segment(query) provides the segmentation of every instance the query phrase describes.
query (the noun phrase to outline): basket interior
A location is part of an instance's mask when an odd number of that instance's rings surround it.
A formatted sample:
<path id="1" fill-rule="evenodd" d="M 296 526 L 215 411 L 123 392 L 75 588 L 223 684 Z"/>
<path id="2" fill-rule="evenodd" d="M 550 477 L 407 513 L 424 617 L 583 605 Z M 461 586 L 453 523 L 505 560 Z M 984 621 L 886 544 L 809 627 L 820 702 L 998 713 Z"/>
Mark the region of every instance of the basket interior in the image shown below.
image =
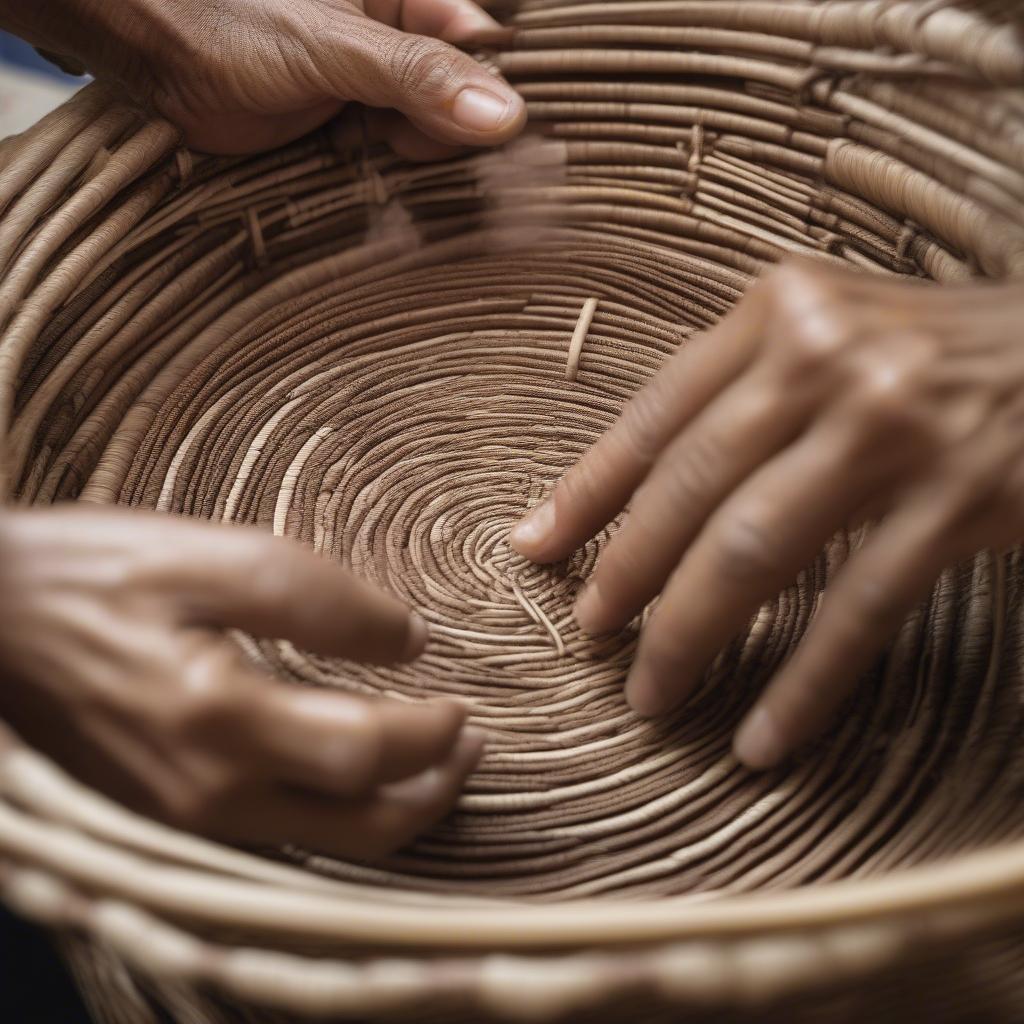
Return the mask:
<path id="1" fill-rule="evenodd" d="M 19 356 L 11 445 L 16 495 L 29 504 L 81 498 L 247 524 L 301 539 L 411 602 L 431 622 L 431 648 L 416 666 L 382 669 L 330 662 L 278 643 L 239 639 L 255 661 L 291 682 L 413 699 L 442 695 L 469 703 L 492 741 L 455 817 L 382 866 L 351 865 L 290 848 L 279 856 L 396 899 L 422 892 L 532 901 L 716 896 L 882 874 L 1021 836 L 1021 553 L 1016 550 L 950 569 L 848 706 L 832 735 L 782 771 L 758 776 L 731 758 L 730 735 L 754 696 L 802 636 L 819 596 L 858 540 L 843 534 L 719 658 L 696 698 L 669 720 L 647 723 L 632 716 L 621 693 L 637 630 L 598 643 L 579 634 L 571 606 L 609 534 L 554 569 L 530 566 L 507 548 L 508 529 L 594 441 L 670 353 L 725 314 L 764 266 L 798 253 L 870 272 L 951 282 L 1024 270 L 1024 108 L 1012 5 L 991 5 L 953 45 L 939 4 L 929 33 L 892 18 L 816 21 L 810 4 L 721 5 L 605 3 L 579 11 L 559 2 L 521 3 L 509 36 L 480 55 L 521 89 L 531 106 L 531 136 L 501 156 L 474 154 L 420 167 L 352 141 L 356 118 L 272 154 L 241 161 L 210 160 L 179 150 L 173 132 L 94 87 L 31 139 L 8 144 L 3 296 L 14 309 L 31 280 L 49 315 L 16 319 L 6 341 Z M 585 300 L 599 300 L 575 381 L 566 380 L 570 338 Z M 88 270 L 69 284 L 60 274 L 85 252 Z M 72 229 L 57 221 L 67 202 L 83 214 Z"/>

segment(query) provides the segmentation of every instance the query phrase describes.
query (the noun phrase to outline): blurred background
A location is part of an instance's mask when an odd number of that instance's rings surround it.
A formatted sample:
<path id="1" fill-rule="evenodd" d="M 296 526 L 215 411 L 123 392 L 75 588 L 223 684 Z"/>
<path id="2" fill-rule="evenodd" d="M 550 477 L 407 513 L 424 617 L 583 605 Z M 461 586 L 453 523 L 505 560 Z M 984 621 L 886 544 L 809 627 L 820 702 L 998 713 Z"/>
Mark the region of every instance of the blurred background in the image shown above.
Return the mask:
<path id="1" fill-rule="evenodd" d="M 85 80 L 68 76 L 39 56 L 27 43 L 0 32 L 0 138 L 23 131 L 59 104 L 82 85 Z"/>

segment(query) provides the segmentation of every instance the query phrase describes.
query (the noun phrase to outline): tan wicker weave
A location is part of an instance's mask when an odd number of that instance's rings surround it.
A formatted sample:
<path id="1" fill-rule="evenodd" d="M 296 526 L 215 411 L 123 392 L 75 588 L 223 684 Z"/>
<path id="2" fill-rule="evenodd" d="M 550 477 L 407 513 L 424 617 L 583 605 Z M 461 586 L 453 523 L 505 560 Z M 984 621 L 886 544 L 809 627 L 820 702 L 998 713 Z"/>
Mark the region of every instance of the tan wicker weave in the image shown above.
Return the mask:
<path id="1" fill-rule="evenodd" d="M 1017 550 L 948 571 L 826 743 L 790 769 L 761 777 L 741 770 L 729 755 L 729 735 L 755 692 L 801 636 L 818 594 L 857 538 L 841 537 L 719 660 L 696 701 L 667 723 L 640 723 L 620 692 L 635 636 L 595 645 L 574 628 L 570 604 L 601 543 L 556 570 L 529 566 L 506 547 L 508 528 L 613 420 L 625 400 L 681 341 L 723 315 L 764 265 L 792 253 L 940 281 L 1024 275 L 1024 57 L 1019 3 L 876 0 L 642 0 L 583 4 L 529 0 L 505 11 L 510 28 L 480 55 L 523 90 L 539 137 L 495 155 L 413 167 L 328 130 L 282 151 L 242 161 L 209 160 L 179 149 L 176 132 L 94 85 L 0 153 L 0 412 L 8 426 L 8 491 L 21 502 L 116 502 L 250 524 L 303 539 L 401 594 L 431 619 L 433 643 L 421 665 L 391 671 L 330 663 L 281 644 L 240 640 L 255 659 L 291 681 L 419 699 L 425 689 L 470 702 L 493 741 L 456 817 L 382 868 L 339 863 L 293 849 L 272 860 L 230 850 L 142 821 L 80 787 L 7 733 L 0 741 L 0 893 L 15 908 L 68 934 L 68 952 L 104 1021 L 281 1021 L 276 1012 L 416 1020 L 547 1019 L 569 1014 L 592 1020 L 748 1019 L 755 1010 L 781 1020 L 1024 1020 L 1023 554 Z"/>

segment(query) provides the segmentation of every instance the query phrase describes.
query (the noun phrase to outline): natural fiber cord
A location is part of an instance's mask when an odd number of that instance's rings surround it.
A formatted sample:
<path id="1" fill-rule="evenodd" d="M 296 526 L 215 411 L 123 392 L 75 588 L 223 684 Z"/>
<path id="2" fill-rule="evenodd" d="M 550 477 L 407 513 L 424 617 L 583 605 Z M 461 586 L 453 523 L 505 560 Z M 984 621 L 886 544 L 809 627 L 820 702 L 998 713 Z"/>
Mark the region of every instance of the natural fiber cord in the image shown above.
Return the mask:
<path id="1" fill-rule="evenodd" d="M 595 643 L 575 628 L 571 606 L 606 537 L 555 569 L 532 566 L 508 549 L 509 528 L 592 443 L 672 350 L 728 311 L 761 268 L 791 253 L 943 282 L 1024 275 L 1024 36 L 1013 0 L 788 0 L 641 0 L 584 4 L 528 0 L 505 6 L 506 31 L 481 43 L 480 59 L 514 82 L 530 104 L 532 135 L 506 151 L 416 167 L 360 145 L 357 119 L 260 158 L 218 161 L 180 150 L 176 133 L 95 84 L 0 153 L 0 392 L 10 497 L 29 504 L 82 498 L 259 526 L 307 542 L 405 599 L 431 621 L 431 648 L 416 666 L 388 669 L 333 663 L 280 644 L 239 639 L 254 660 L 291 682 L 416 699 L 441 694 L 470 704 L 492 739 L 455 817 L 382 867 L 344 864 L 296 849 L 269 860 L 230 850 L 142 821 L 80 787 L 7 734 L 0 742 L 0 895 L 25 914 L 66 930 L 71 958 L 101 1020 L 280 1021 L 275 1011 L 426 1020 L 543 1019 L 574 1013 L 596 1020 L 728 1020 L 758 1010 L 780 1021 L 1024 1018 L 1024 745 L 1024 561 L 1018 549 L 949 570 L 824 744 L 784 772 L 749 774 L 730 757 L 730 734 L 754 695 L 800 639 L 820 593 L 859 538 L 842 535 L 718 660 L 696 699 L 667 722 L 635 719 L 621 694 L 637 633 Z"/>

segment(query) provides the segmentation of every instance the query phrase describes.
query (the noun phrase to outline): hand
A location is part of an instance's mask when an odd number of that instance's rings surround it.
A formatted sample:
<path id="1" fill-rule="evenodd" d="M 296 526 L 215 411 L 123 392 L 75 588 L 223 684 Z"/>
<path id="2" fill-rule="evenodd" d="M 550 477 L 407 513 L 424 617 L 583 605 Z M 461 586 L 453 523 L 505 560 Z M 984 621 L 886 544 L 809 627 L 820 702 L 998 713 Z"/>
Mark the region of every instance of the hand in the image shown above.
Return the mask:
<path id="1" fill-rule="evenodd" d="M 839 528 L 884 517 L 831 586 L 806 637 L 740 728 L 734 744 L 738 758 L 755 769 L 772 766 L 818 732 L 945 567 L 985 547 L 1006 545 L 1024 535 L 1024 295 L 1018 285 L 945 288 L 887 280 L 801 263 L 772 270 L 717 327 L 689 343 L 627 407 L 619 421 L 559 483 L 553 495 L 512 532 L 518 551 L 541 563 L 562 559 L 630 506 L 629 516 L 606 550 L 576 607 L 580 627 L 595 634 L 623 627 L 657 594 L 625 691 L 634 709 L 648 717 L 669 711 L 686 699 L 720 648 L 744 628 L 761 603 L 792 582 Z"/>
<path id="2" fill-rule="evenodd" d="M 188 144 L 199 150 L 221 153 L 257 152 L 297 138 L 333 118 L 348 100 L 400 112 L 404 117 L 380 116 L 374 129 L 404 155 L 414 158 L 439 157 L 438 142 L 460 147 L 503 143 L 516 135 L 525 123 L 525 104 L 510 87 L 450 44 L 497 26 L 472 0 L 122 0 L 56 0 L 29 11 L 13 0 L 0 0 L 0 21 L 44 48 L 80 59 L 96 76 L 116 79 L 182 129 Z"/>
<path id="3" fill-rule="evenodd" d="M 294 843 L 342 856 L 373 859 L 402 845 L 448 812 L 483 749 L 480 734 L 463 728 L 464 711 L 451 703 L 409 704 L 284 685 L 250 668 L 222 632 L 229 627 L 285 639 L 323 654 L 381 663 L 414 659 L 427 641 L 425 623 L 398 603 L 300 546 L 252 530 L 202 524 L 168 516 L 70 505 L 59 510 L 5 511 L 0 517 L 0 713 L 27 741 L 48 752 L 76 777 L 146 813 L 183 828 L 246 844 Z"/>

